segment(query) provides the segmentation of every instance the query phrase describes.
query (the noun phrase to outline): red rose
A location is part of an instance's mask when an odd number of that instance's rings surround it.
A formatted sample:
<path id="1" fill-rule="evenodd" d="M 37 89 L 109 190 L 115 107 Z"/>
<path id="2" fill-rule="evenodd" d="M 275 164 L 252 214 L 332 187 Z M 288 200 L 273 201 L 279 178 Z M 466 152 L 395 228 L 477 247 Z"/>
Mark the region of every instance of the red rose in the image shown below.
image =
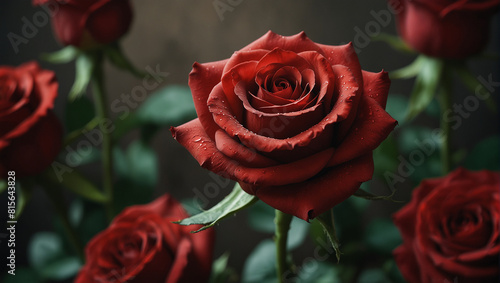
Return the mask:
<path id="1" fill-rule="evenodd" d="M 413 48 L 426 55 L 437 57 L 458 59 L 473 55 L 481 51 L 487 43 L 490 29 L 490 19 L 498 9 L 500 0 L 396 0 L 389 1 L 396 9 L 401 11 L 397 17 L 397 24 L 399 33 L 404 40 Z"/>
<path id="2" fill-rule="evenodd" d="M 442 178 L 425 180 L 415 189 L 411 202 L 394 215 L 394 221 L 402 233 L 404 243 L 394 251 L 395 259 L 405 279 L 412 283 L 423 282 L 499 282 L 500 230 L 500 174 L 488 171 L 471 172 L 463 169 L 459 169 Z"/>
<path id="3" fill-rule="evenodd" d="M 84 48 L 99 44 L 108 44 L 115 41 L 125 34 L 129 29 L 132 19 L 132 9 L 129 0 L 33 0 L 34 5 L 50 4 L 53 8 L 52 23 L 54 32 L 61 43 L 65 45 L 71 45 Z"/>
<path id="4" fill-rule="evenodd" d="M 386 72 L 374 73 L 362 71 L 356 54 L 351 44 L 340 46 L 330 46 L 313 43 L 304 33 L 288 37 L 269 32 L 264 36 L 237 52 L 230 59 L 204 64 L 195 63 L 189 77 L 189 83 L 193 96 L 198 118 L 171 130 L 174 136 L 197 160 L 204 167 L 216 173 L 239 182 L 247 193 L 255 195 L 272 207 L 306 220 L 316 217 L 352 195 L 364 181 L 371 179 L 373 172 L 372 151 L 383 141 L 396 125 L 396 121 L 389 116 L 384 109 L 390 82 Z"/>
<path id="5" fill-rule="evenodd" d="M 47 167 L 54 159 L 60 150 L 62 139 L 62 129 L 59 121 L 52 111 L 58 88 L 58 84 L 52 71 L 42 70 L 36 62 L 30 62 L 16 68 L 8 66 L 0 66 L 0 178 L 7 176 L 7 171 L 16 171 L 16 176 L 20 177 L 37 174 Z"/>
<path id="6" fill-rule="evenodd" d="M 214 230 L 210 229 L 194 234 L 189 232 L 194 228 L 171 223 L 189 216 L 179 203 L 167 194 L 146 205 L 138 205 L 127 208 L 114 219 L 108 228 L 93 238 L 86 247 L 86 263 L 77 276 L 75 283 L 106 282 L 135 282 L 162 283 L 187 282 L 206 282 L 210 273 L 214 240 Z"/>

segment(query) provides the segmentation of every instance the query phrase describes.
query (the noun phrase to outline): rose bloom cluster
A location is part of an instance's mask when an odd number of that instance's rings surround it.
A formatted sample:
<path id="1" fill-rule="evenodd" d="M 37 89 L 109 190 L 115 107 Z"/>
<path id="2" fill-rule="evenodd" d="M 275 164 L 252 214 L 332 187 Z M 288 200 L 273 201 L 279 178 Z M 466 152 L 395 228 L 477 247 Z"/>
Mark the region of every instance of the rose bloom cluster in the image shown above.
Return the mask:
<path id="1" fill-rule="evenodd" d="M 229 59 L 203 64 L 195 63 L 189 77 L 189 82 L 198 116 L 195 120 L 171 129 L 174 136 L 196 159 L 202 166 L 225 177 L 238 181 L 243 189 L 275 208 L 308 221 L 351 196 L 358 189 L 361 183 L 372 178 L 373 168 L 372 152 L 388 135 L 398 123 L 384 110 L 390 83 L 387 72 L 372 73 L 362 70 L 352 45 L 332 46 L 314 43 L 303 33 L 288 37 L 269 32 L 264 36 L 233 54 Z"/>

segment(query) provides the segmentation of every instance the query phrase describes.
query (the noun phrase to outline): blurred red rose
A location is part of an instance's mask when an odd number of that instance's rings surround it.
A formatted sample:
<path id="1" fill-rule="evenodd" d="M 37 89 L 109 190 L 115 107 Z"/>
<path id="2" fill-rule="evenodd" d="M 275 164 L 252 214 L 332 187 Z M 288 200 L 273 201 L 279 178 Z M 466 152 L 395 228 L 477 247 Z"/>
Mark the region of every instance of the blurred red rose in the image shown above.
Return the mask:
<path id="1" fill-rule="evenodd" d="M 206 282 L 210 273 L 214 240 L 214 230 L 210 229 L 194 234 L 189 232 L 193 230 L 193 226 L 183 226 L 173 223 L 189 216 L 178 202 L 168 195 L 164 195 L 151 203 L 144 205 L 138 205 L 127 208 L 114 219 L 108 228 L 93 238 L 86 247 L 86 263 L 79 273 L 75 282 L 79 283 L 102 282 L 139 282 L 158 283 L 183 282 L 187 283 L 196 282 Z"/>
<path id="2" fill-rule="evenodd" d="M 129 0 L 33 0 L 33 5 L 38 5 L 49 4 L 53 7 L 52 22 L 54 32 L 59 41 L 65 45 L 71 45 L 83 48 L 90 47 L 99 44 L 108 44 L 115 41 L 124 35 L 129 29 L 133 16 L 132 9 Z"/>
<path id="3" fill-rule="evenodd" d="M 481 51 L 488 42 L 490 29 L 490 19 L 500 6 L 500 0 L 390 0 L 389 2 L 400 11 L 397 17 L 397 23 L 399 34 L 410 46 L 423 54 L 435 57 L 458 59 L 473 55 Z"/>
<path id="4" fill-rule="evenodd" d="M 58 84 L 52 71 L 42 70 L 36 62 L 29 62 L 18 67 L 0 66 L 0 178 L 7 176 L 7 171 L 15 171 L 18 177 L 33 175 L 38 173 L 50 165 L 60 150 L 62 139 L 62 128 L 59 121 L 52 111 L 58 88 Z"/>
<path id="5" fill-rule="evenodd" d="M 425 180 L 415 189 L 411 202 L 394 215 L 394 222 L 401 232 L 403 237 L 403 244 L 394 251 L 395 259 L 405 279 L 412 283 L 427 282 L 499 282 L 500 232 L 500 174 L 496 172 L 485 171 L 471 172 L 464 169 L 459 169 L 442 178 Z"/>
<path id="6" fill-rule="evenodd" d="M 237 52 L 230 59 L 204 64 L 195 63 L 189 77 L 189 82 L 198 116 L 195 120 L 171 129 L 174 136 L 197 160 L 204 167 L 222 176 L 236 180 L 247 193 L 255 195 L 272 207 L 306 220 L 316 217 L 352 195 L 364 181 L 371 179 L 373 171 L 372 151 L 383 141 L 396 125 L 396 121 L 384 110 L 390 82 L 386 72 L 374 73 L 362 71 L 356 54 L 351 44 L 340 46 L 331 46 L 314 43 L 303 33 L 288 37 L 270 32 Z"/>

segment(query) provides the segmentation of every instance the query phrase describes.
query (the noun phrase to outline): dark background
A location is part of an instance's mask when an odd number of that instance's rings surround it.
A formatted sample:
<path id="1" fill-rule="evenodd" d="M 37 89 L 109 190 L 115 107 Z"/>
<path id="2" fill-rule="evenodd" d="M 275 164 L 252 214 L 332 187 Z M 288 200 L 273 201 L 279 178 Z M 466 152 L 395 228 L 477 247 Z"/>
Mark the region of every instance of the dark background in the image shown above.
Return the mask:
<path id="1" fill-rule="evenodd" d="M 133 63 L 140 69 L 159 65 L 161 70 L 170 74 L 162 85 L 175 84 L 187 84 L 187 78 L 193 62 L 209 62 L 228 58 L 236 51 L 271 30 L 282 35 L 292 35 L 304 30 L 312 41 L 325 44 L 336 45 L 360 38 L 360 33 L 366 34 L 365 29 L 370 22 L 377 22 L 372 14 L 387 9 L 387 3 L 383 1 L 354 0 L 350 1 L 308 1 L 290 0 L 268 1 L 262 0 L 242 1 L 231 11 L 226 11 L 220 18 L 213 6 L 214 1 L 148 0 L 132 1 L 135 15 L 131 30 L 122 40 L 122 47 Z M 159 160 L 159 183 L 156 189 L 156 196 L 167 192 L 179 199 L 193 196 L 194 189 L 203 190 L 204 185 L 214 180 L 171 136 L 166 127 L 152 141 Z M 32 7 L 29 0 L 3 0 L 0 4 L 0 65 L 18 65 L 24 62 L 38 59 L 41 53 L 56 51 L 61 47 L 52 36 L 50 23 L 39 28 L 28 43 L 19 45 L 19 53 L 15 53 L 7 37 L 9 31 L 21 35 L 24 17 L 30 21 L 35 13 L 42 9 Z M 270 236 L 252 231 L 246 224 L 246 218 L 242 214 L 226 220 L 217 227 L 216 257 L 227 250 L 231 252 L 230 265 L 240 271 L 244 260 L 260 240 Z M 26 265 L 26 247 L 31 235 L 38 231 L 52 230 L 53 216 L 50 205 L 42 192 L 37 190 L 17 226 L 17 266 Z M 483 106 L 464 121 L 464 125 L 453 133 L 453 147 L 469 149 L 482 139 L 498 131 L 498 118 L 487 111 Z M 371 71 L 394 70 L 409 64 L 414 57 L 397 53 L 382 42 L 370 42 L 358 53 L 362 68 Z M 55 111 L 63 119 L 66 97 L 74 77 L 74 63 L 55 65 L 41 61 L 42 67 L 56 72 L 60 85 Z M 129 94 L 132 88 L 142 82 L 130 75 L 106 65 L 107 88 L 111 101 L 123 93 Z M 474 71 L 486 77 L 492 73 L 494 81 L 500 81 L 498 61 L 481 60 L 470 64 Z M 492 40 L 486 50 L 499 52 L 499 18 L 497 14 L 491 33 Z M 376 203 L 369 208 L 376 214 L 387 215 L 401 204 Z M 411 88 L 411 82 L 395 81 L 390 92 L 408 96 Z M 456 84 L 454 101 L 461 102 L 468 93 L 461 84 Z M 396 34 L 394 15 L 391 14 L 389 26 L 379 26 L 382 32 Z M 212 205 L 230 191 L 231 183 L 210 201 Z M 409 193 L 408 186 L 403 185 L 399 197 L 407 201 Z M 296 254 L 310 255 L 313 249 L 307 244 Z M 138 136 L 137 132 L 131 132 L 123 143 L 123 147 Z M 3 263 L 6 252 L 6 243 L 1 241 L 0 248 Z M 435 123 L 423 119 L 415 122 L 437 127 Z M 6 206 L 5 193 L 1 199 L 1 207 Z M 5 219 L 3 207 L 0 219 Z M 89 170 L 90 176 L 98 175 Z M 498 91 L 492 94 L 498 97 Z"/>

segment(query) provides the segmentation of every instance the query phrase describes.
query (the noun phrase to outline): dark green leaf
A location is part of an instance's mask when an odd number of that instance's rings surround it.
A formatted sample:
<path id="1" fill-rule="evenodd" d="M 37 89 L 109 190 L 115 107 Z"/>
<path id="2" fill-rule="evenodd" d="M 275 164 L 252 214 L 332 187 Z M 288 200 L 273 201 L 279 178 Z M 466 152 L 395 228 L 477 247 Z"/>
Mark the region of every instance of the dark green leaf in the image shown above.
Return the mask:
<path id="1" fill-rule="evenodd" d="M 401 237 L 399 231 L 389 219 L 375 219 L 370 222 L 364 234 L 365 242 L 368 247 L 373 250 L 377 252 L 382 253 L 389 255 L 391 254 L 394 248 L 401 244 Z"/>
<path id="2" fill-rule="evenodd" d="M 86 90 L 91 78 L 95 66 L 94 57 L 89 54 L 82 53 L 76 58 L 76 62 L 75 64 L 76 68 L 75 73 L 75 80 L 69 94 L 69 100 L 72 101 L 82 95 Z"/>
<path id="3" fill-rule="evenodd" d="M 5 272 L 6 275 L 0 281 L 4 283 L 38 283 L 42 282 L 38 277 L 37 273 L 34 270 L 30 268 L 22 267 L 16 267 L 14 275 L 8 274 Z"/>
<path id="4" fill-rule="evenodd" d="M 410 99 L 410 103 L 407 118 L 407 120 L 412 119 L 425 110 L 432 101 L 435 96 L 441 77 L 444 65 L 440 59 L 433 58 L 420 55 L 419 58 L 423 58 L 423 62 L 416 78 L 414 87 Z"/>
<path id="5" fill-rule="evenodd" d="M 471 92 L 476 94 L 478 92 L 484 96 L 488 97 L 485 102 L 487 106 L 492 113 L 497 113 L 497 106 L 493 96 L 491 94 L 486 87 L 484 87 L 482 83 L 478 80 L 475 74 L 464 65 L 462 65 L 454 69 L 460 77 L 462 82 Z"/>
<path id="6" fill-rule="evenodd" d="M 421 70 L 425 60 L 423 56 L 419 56 L 409 65 L 397 70 L 390 72 L 389 75 L 391 79 L 407 79 L 412 78 L 418 75 Z"/>
<path id="7" fill-rule="evenodd" d="M 136 68 L 125 55 L 122 50 L 118 43 L 114 43 L 106 46 L 104 49 L 105 54 L 112 64 L 119 68 L 127 71 L 137 77 L 142 78 L 146 77 L 147 73 Z"/>
<path id="8" fill-rule="evenodd" d="M 84 202 L 79 199 L 75 199 L 71 204 L 69 208 L 68 216 L 71 224 L 76 227 L 80 224 L 83 218 L 84 210 Z"/>
<path id="9" fill-rule="evenodd" d="M 16 220 L 18 220 L 24 211 L 28 202 L 31 200 L 33 188 L 30 186 L 24 186 L 22 187 L 19 185 L 16 186 L 17 203 L 16 214 L 15 213 Z"/>
<path id="10" fill-rule="evenodd" d="M 394 260 L 395 259 L 390 259 L 384 263 L 383 268 L 386 273 L 392 281 L 392 282 L 399 283 L 406 283 L 406 281 L 403 277 Z"/>
<path id="11" fill-rule="evenodd" d="M 273 208 L 261 201 L 257 201 L 254 205 L 249 208 L 248 213 L 248 220 L 251 227 L 257 231 L 268 233 L 274 233 L 275 229 L 274 219 L 275 215 L 275 211 Z"/>
<path id="12" fill-rule="evenodd" d="M 435 136 L 433 136 L 431 128 L 416 126 L 407 126 L 400 130 L 399 138 L 399 142 L 398 142 L 400 150 L 404 155 L 408 155 L 415 151 L 422 151 L 424 155 L 429 156 L 433 154 L 438 152 L 439 144 L 439 140 L 436 140 Z"/>
<path id="13" fill-rule="evenodd" d="M 383 180 L 385 172 L 396 172 L 397 168 L 399 164 L 398 159 L 399 152 L 398 151 L 398 147 L 395 140 L 392 134 L 387 137 L 387 139 L 382 142 L 373 152 L 373 157 L 375 166 L 375 170 L 374 175 L 379 178 Z"/>
<path id="14" fill-rule="evenodd" d="M 375 36 L 371 38 L 375 41 L 381 41 L 386 43 L 394 49 L 394 50 L 402 52 L 411 54 L 415 53 L 400 37 L 385 33 L 380 33 L 376 36 Z"/>
<path id="15" fill-rule="evenodd" d="M 43 278 L 53 280 L 64 280 L 68 279 L 77 274 L 82 265 L 81 261 L 75 257 L 63 257 L 59 259 L 46 265 L 40 272 L 40 276 Z"/>
<path id="16" fill-rule="evenodd" d="M 330 263 L 319 261 L 315 261 L 315 264 L 308 262 L 307 266 L 302 266 L 298 267 L 299 269 L 299 273 L 298 277 L 299 277 L 301 283 L 340 283 L 342 282 L 339 276 L 339 270 L 335 266 Z"/>
<path id="17" fill-rule="evenodd" d="M 387 277 L 383 271 L 379 269 L 367 269 L 362 272 L 358 279 L 357 283 L 386 283 L 391 282 Z"/>
<path id="18" fill-rule="evenodd" d="M 1 194 L 5 191 L 6 191 L 8 186 L 7 185 L 7 181 L 5 180 L 0 180 L 0 194 Z"/>
<path id="19" fill-rule="evenodd" d="M 214 262 L 212 265 L 212 270 L 210 278 L 209 283 L 220 283 L 237 282 L 237 280 L 238 276 L 234 270 L 229 267 L 228 268 L 228 263 L 229 255 L 227 252 L 220 257 L 216 260 Z"/>
<path id="20" fill-rule="evenodd" d="M 200 224 L 204 226 L 198 230 L 193 232 L 198 232 L 204 230 L 213 226 L 221 220 L 229 216 L 233 215 L 237 212 L 251 205 L 257 201 L 257 197 L 248 194 L 242 190 L 237 182 L 231 193 L 227 196 L 220 202 L 216 205 L 210 209 L 201 213 L 182 220 L 176 223 L 183 225 L 187 225 Z"/>
<path id="21" fill-rule="evenodd" d="M 495 171 L 500 170 L 500 136 L 495 136 L 488 138 L 481 141 L 471 150 L 465 161 L 465 165 L 468 169 L 473 170 L 491 170 Z"/>
<path id="22" fill-rule="evenodd" d="M 67 63 L 73 60 L 79 55 L 80 51 L 76 48 L 72 46 L 67 46 L 55 52 L 41 55 L 41 59 L 43 60 L 54 64 Z"/>
<path id="23" fill-rule="evenodd" d="M 155 92 L 142 104 L 137 113 L 138 119 L 143 123 L 151 123 L 163 126 L 170 126 L 179 124 L 196 117 L 194 105 L 189 87 L 180 85 L 170 85 Z"/>
<path id="24" fill-rule="evenodd" d="M 84 201 L 83 204 L 83 216 L 78 226 L 77 230 L 81 239 L 84 243 L 89 241 L 99 232 L 103 230 L 108 226 L 106 214 L 102 206 L 92 202 Z"/>
<path id="25" fill-rule="evenodd" d="M 39 232 L 34 235 L 31 240 L 28 249 L 28 258 L 31 266 L 33 266 L 38 272 L 42 272 L 45 267 L 52 262 L 63 255 L 63 246 L 61 238 L 57 234 L 50 232 Z"/>
<path id="26" fill-rule="evenodd" d="M 277 281 L 276 276 L 276 250 L 275 245 L 273 241 L 268 239 L 263 241 L 254 249 L 245 262 L 242 274 L 242 283 L 274 283 Z"/>
<path id="27" fill-rule="evenodd" d="M 334 222 L 333 209 L 316 217 L 315 220 L 319 222 L 323 228 L 325 233 L 326 233 L 327 237 L 335 251 L 337 261 L 340 261 L 340 255 L 342 254 L 340 250 L 340 243 L 337 237 L 336 230 Z"/>
<path id="28" fill-rule="evenodd" d="M 85 126 L 95 115 L 94 106 L 92 102 L 85 96 L 80 96 L 79 99 L 72 101 L 68 101 L 66 105 L 65 119 L 67 132 L 71 132 L 77 130 L 79 130 Z"/>
<path id="29" fill-rule="evenodd" d="M 406 112 L 409 104 L 408 98 L 404 97 L 405 96 L 399 95 L 389 94 L 388 97 L 386 107 L 386 112 L 388 113 L 401 125 L 405 122 L 405 118 L 407 114 Z"/>
<path id="30" fill-rule="evenodd" d="M 107 200 L 106 196 L 100 191 L 87 179 L 82 175 L 75 170 L 65 173 L 62 179 L 54 173 L 56 171 L 48 169 L 43 174 L 46 179 L 54 184 L 63 186 L 78 195 L 92 201 L 102 203 L 106 202 Z"/>

